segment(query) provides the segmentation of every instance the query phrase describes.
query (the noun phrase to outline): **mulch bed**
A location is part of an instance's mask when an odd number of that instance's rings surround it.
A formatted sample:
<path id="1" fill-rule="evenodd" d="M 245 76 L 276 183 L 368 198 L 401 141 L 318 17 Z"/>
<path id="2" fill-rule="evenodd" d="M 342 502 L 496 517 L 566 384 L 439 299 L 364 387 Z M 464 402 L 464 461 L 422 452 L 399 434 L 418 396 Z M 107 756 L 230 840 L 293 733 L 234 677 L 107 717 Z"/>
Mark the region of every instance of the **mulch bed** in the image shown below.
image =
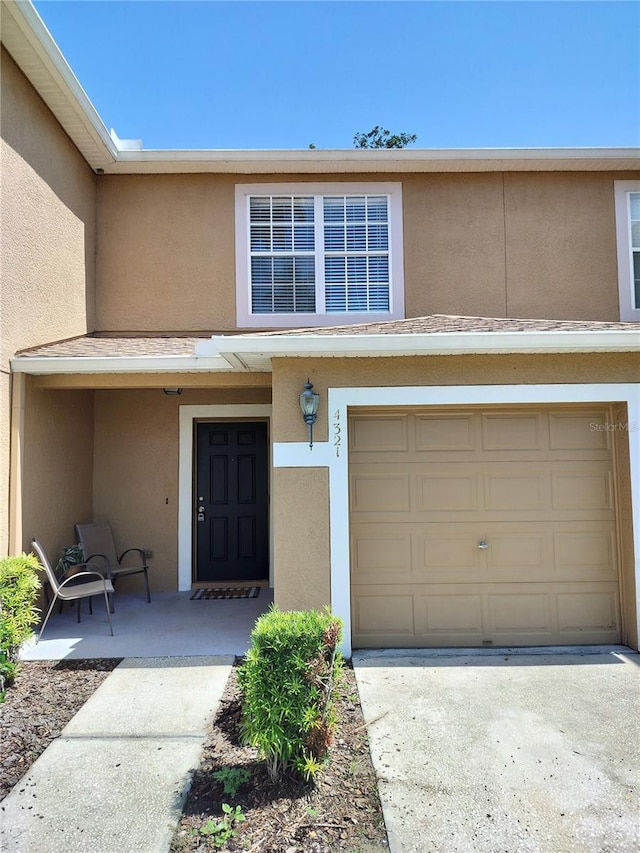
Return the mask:
<path id="1" fill-rule="evenodd" d="M 21 663 L 20 671 L 13 686 L 7 690 L 6 699 L 0 706 L 0 799 L 4 798 L 44 750 L 60 733 L 64 727 L 114 668 L 118 665 L 120 659 L 93 659 L 72 661 L 26 661 Z"/>
<path id="2" fill-rule="evenodd" d="M 250 853 L 388 853 L 387 839 L 354 674 L 345 666 L 343 681 L 337 690 L 337 709 L 340 717 L 328 764 L 313 785 L 291 775 L 276 784 L 272 783 L 255 749 L 239 744 L 240 702 L 235 669 L 227 684 L 217 716 L 208 734 L 200 766 L 194 772 L 191 788 L 171 846 L 171 853 L 204 853 L 217 849 Z M 23 662 L 14 686 L 8 690 L 6 701 L 0 705 L 0 800 L 5 796 L 120 661 L 95 659 L 57 662 Z M 247 820 L 237 825 L 237 836 L 228 840 L 224 847 L 216 848 L 211 838 L 200 833 L 209 820 L 220 821 L 223 803 L 240 805 Z M 244 768 L 251 774 L 247 782 L 240 787 L 234 800 L 223 793 L 222 783 L 212 778 L 212 773 L 223 768 Z"/>
<path id="3" fill-rule="evenodd" d="M 200 766 L 195 772 L 182 818 L 173 838 L 171 853 L 197 853 L 217 849 L 250 853 L 389 853 L 375 777 L 353 671 L 345 666 L 343 680 L 337 691 L 337 706 L 339 721 L 327 766 L 319 775 L 315 784 L 307 784 L 292 774 L 277 784 L 272 783 L 255 749 L 241 745 L 239 736 L 240 700 L 235 669 L 228 681 L 218 714 L 208 734 Z M 240 806 L 247 820 L 236 825 L 237 837 L 228 840 L 223 848 L 215 848 L 211 839 L 200 832 L 209 820 L 220 821 L 223 803 Z M 212 773 L 223 768 L 242 768 L 250 772 L 250 779 L 238 789 L 237 796 L 233 799 L 223 793 L 222 783 L 213 778 Z"/>

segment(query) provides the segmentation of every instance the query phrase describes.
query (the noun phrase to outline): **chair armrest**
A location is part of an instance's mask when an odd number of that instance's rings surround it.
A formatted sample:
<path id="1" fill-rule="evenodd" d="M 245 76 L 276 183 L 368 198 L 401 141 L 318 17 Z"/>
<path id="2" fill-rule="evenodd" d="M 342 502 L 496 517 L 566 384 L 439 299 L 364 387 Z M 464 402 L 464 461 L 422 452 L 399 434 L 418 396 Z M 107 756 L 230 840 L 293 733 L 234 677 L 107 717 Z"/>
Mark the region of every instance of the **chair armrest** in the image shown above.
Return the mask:
<path id="1" fill-rule="evenodd" d="M 121 564 L 123 559 L 127 554 L 132 552 L 137 553 L 140 559 L 142 565 L 146 565 L 146 562 L 144 554 L 144 550 L 139 548 L 129 548 L 124 551 L 118 558 L 118 563 Z"/>
<path id="2" fill-rule="evenodd" d="M 68 584 L 76 581 L 81 578 L 86 578 L 90 577 L 96 580 L 102 581 L 106 588 L 107 579 L 99 572 L 86 571 L 74 574 L 65 580 L 59 585 L 59 589 L 61 589 Z"/>
<path id="3" fill-rule="evenodd" d="M 107 556 L 103 554 L 94 554 L 89 556 L 82 565 L 87 567 L 93 560 L 97 559 L 102 561 L 102 568 L 99 573 L 103 576 L 106 576 L 107 578 L 111 578 L 111 564 Z"/>

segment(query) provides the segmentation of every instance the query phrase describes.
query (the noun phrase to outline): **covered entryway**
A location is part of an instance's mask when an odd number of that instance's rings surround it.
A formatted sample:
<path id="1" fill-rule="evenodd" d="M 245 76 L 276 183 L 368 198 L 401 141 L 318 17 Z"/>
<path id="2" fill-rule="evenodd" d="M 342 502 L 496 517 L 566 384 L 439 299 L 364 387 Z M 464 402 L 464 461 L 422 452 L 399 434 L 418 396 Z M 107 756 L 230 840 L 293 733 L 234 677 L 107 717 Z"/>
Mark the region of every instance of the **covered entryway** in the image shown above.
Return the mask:
<path id="1" fill-rule="evenodd" d="M 616 643 L 620 638 L 620 612 L 612 442 L 605 407 L 557 407 L 532 407 L 360 409 L 349 420 L 349 479 L 353 642 L 356 647 L 405 647 Z"/>

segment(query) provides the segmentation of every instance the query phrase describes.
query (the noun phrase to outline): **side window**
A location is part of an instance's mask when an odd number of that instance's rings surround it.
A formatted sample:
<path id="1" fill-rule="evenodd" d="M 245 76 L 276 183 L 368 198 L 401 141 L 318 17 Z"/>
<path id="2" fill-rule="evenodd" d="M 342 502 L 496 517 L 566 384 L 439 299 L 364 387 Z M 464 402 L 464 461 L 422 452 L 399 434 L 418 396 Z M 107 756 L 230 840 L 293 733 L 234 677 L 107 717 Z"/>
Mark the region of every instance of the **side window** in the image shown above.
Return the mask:
<path id="1" fill-rule="evenodd" d="M 239 327 L 286 327 L 342 324 L 404 317 L 404 301 L 401 184 L 342 184 L 258 185 L 237 185 L 236 190 L 236 246 L 237 318 Z"/>
<path id="2" fill-rule="evenodd" d="M 640 181 L 615 181 L 615 199 L 617 242 L 620 317 L 621 321 L 631 321 L 640 322 Z"/>

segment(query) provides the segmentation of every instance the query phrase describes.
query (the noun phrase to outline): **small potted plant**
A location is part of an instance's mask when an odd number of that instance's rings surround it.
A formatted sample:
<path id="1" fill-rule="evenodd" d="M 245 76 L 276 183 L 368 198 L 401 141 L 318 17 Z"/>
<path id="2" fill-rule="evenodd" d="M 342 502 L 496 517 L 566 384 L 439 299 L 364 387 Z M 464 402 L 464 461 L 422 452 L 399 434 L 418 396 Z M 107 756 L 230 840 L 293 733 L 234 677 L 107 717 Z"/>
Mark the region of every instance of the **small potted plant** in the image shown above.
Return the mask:
<path id="1" fill-rule="evenodd" d="M 82 545 L 78 544 L 64 548 L 62 555 L 58 561 L 55 568 L 56 574 L 61 581 L 77 573 L 77 565 L 84 563 L 84 554 Z"/>

